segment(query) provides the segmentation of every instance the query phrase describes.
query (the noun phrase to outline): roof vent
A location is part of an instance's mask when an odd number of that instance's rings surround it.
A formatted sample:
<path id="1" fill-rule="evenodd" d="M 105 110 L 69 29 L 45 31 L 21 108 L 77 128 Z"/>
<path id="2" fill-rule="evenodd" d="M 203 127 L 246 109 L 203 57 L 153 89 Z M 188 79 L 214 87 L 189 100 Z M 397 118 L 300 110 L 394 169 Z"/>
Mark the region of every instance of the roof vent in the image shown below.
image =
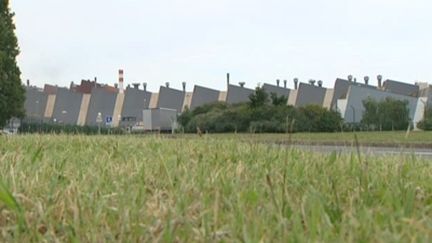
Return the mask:
<path id="1" fill-rule="evenodd" d="M 382 79 L 383 79 L 382 75 L 378 75 L 377 77 L 378 83 L 378 87 L 381 88 L 382 86 Z"/>
<path id="2" fill-rule="evenodd" d="M 323 81 L 321 80 L 318 81 L 318 86 L 321 87 L 322 87 Z"/>
<path id="3" fill-rule="evenodd" d="M 134 89 L 139 89 L 140 83 L 134 83 L 132 84 L 134 87 Z"/>
<path id="4" fill-rule="evenodd" d="M 348 75 L 348 81 L 351 82 L 353 81 L 353 76 L 352 75 Z"/>
<path id="5" fill-rule="evenodd" d="M 277 86 L 279 87 L 280 85 L 280 80 L 278 78 L 276 81 Z"/>
<path id="6" fill-rule="evenodd" d="M 166 82 L 165 85 L 168 89 L 170 84 L 169 82 Z"/>
<path id="7" fill-rule="evenodd" d="M 284 82 L 284 88 L 287 88 L 287 80 L 282 81 Z"/>
<path id="8" fill-rule="evenodd" d="M 246 82 L 239 82 L 240 87 L 244 87 L 245 83 Z"/>
<path id="9" fill-rule="evenodd" d="M 367 76 L 365 76 L 364 79 L 365 84 L 368 85 L 369 81 L 369 77 Z"/>
<path id="10" fill-rule="evenodd" d="M 186 92 L 186 82 L 182 82 L 183 91 Z"/>
<path id="11" fill-rule="evenodd" d="M 230 73 L 227 73 L 226 76 L 227 80 L 226 78 L 227 83 L 227 87 L 230 83 Z"/>
<path id="12" fill-rule="evenodd" d="M 146 81 L 145 83 L 144 81 L 143 86 L 144 91 L 146 91 L 147 85 Z"/>
<path id="13" fill-rule="evenodd" d="M 309 82 L 310 84 L 314 86 L 316 81 L 314 79 L 310 79 Z"/>
<path id="14" fill-rule="evenodd" d="M 298 85 L 299 79 L 298 78 L 294 78 L 293 80 L 294 82 L 294 87 L 296 91 L 298 89 Z"/>

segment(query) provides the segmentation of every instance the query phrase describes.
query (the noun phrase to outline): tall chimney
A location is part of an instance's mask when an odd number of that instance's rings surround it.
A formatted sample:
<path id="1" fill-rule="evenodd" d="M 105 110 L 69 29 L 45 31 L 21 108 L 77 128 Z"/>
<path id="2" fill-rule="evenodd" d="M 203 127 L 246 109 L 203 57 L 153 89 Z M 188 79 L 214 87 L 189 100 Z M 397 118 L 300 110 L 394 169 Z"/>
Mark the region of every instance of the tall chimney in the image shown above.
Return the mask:
<path id="1" fill-rule="evenodd" d="M 367 76 L 365 76 L 364 79 L 365 84 L 368 85 L 369 79 L 369 77 Z"/>
<path id="2" fill-rule="evenodd" d="M 165 84 L 168 89 L 170 84 L 171 83 L 167 82 L 165 83 Z"/>
<path id="3" fill-rule="evenodd" d="M 321 80 L 318 81 L 318 86 L 321 87 L 322 87 L 323 81 Z"/>
<path id="4" fill-rule="evenodd" d="M 381 88 L 382 86 L 382 77 L 383 79 L 382 75 L 378 75 L 377 77 L 378 83 L 378 87 Z"/>
<path id="5" fill-rule="evenodd" d="M 227 88 L 229 86 L 230 82 L 230 73 L 227 73 Z"/>
<path id="6" fill-rule="evenodd" d="M 244 87 L 245 83 L 246 82 L 239 82 L 240 87 Z"/>
<path id="7" fill-rule="evenodd" d="M 124 92 L 124 72 L 121 68 L 118 73 L 119 73 L 119 92 L 122 93 Z"/>
<path id="8" fill-rule="evenodd" d="M 30 80 L 28 78 L 26 82 L 27 86 L 30 86 Z"/>
<path id="9" fill-rule="evenodd" d="M 287 80 L 284 80 L 284 88 L 287 88 Z"/>
<path id="10" fill-rule="evenodd" d="M 278 78 L 276 81 L 277 86 L 279 87 L 280 85 L 280 80 Z"/>
<path id="11" fill-rule="evenodd" d="M 97 77 L 94 77 L 94 81 L 96 84 L 97 80 Z"/>
<path id="12" fill-rule="evenodd" d="M 298 82 L 299 82 L 298 78 L 294 78 L 293 82 L 294 80 L 294 89 L 297 90 L 298 88 Z"/>
<path id="13" fill-rule="evenodd" d="M 144 81 L 143 86 L 144 91 L 146 91 L 147 85 L 146 81 L 145 83 Z"/>
<path id="14" fill-rule="evenodd" d="M 186 92 L 186 82 L 182 82 L 183 92 Z"/>

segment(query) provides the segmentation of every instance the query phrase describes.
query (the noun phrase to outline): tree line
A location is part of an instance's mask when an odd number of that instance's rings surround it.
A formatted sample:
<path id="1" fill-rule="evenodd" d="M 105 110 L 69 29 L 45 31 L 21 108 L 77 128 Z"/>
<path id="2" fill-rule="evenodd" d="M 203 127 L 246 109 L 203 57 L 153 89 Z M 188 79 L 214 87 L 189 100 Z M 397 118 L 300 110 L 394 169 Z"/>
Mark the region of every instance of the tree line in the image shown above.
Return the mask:
<path id="1" fill-rule="evenodd" d="M 379 101 L 369 98 L 363 101 L 364 112 L 360 123 L 345 124 L 339 112 L 328 110 L 318 105 L 308 105 L 301 107 L 295 107 L 287 105 L 287 97 L 283 96 L 279 96 L 274 93 L 268 94 L 262 87 L 257 87 L 254 93 L 249 96 L 249 101 L 244 103 L 234 104 L 228 104 L 220 102 L 204 105 L 191 110 L 186 109 L 178 118 L 179 127 L 183 132 L 192 133 L 198 131 L 206 131 L 212 133 L 235 132 L 272 133 L 295 132 L 325 132 L 348 131 L 356 130 L 363 131 L 382 131 L 405 130 L 412 125 L 409 114 L 408 101 L 404 100 L 399 100 L 388 97 Z M 425 113 L 425 119 L 418 124 L 419 128 L 426 130 L 432 130 L 432 109 L 427 109 Z"/>

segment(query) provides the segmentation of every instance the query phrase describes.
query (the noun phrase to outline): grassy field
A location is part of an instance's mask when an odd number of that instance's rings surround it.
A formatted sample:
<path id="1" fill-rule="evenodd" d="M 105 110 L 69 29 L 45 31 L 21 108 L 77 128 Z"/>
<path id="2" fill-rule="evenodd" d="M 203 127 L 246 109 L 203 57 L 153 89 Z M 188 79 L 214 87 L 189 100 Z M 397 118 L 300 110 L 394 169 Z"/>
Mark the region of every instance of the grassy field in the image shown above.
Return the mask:
<path id="1" fill-rule="evenodd" d="M 210 242 L 214 241 L 239 242 L 432 242 L 432 162 L 411 157 L 364 157 L 357 154 L 343 155 L 333 154 L 326 156 L 285 148 L 278 148 L 258 143 L 243 143 L 233 137 L 225 139 L 209 137 L 181 139 L 166 139 L 157 137 L 50 136 L 28 136 L 0 137 L 0 242 L 61 241 L 106 242 L 114 241 L 123 242 Z"/>
<path id="2" fill-rule="evenodd" d="M 295 133 L 290 135 L 286 134 L 247 134 L 243 133 L 233 134 L 209 134 L 212 138 L 219 139 L 225 139 L 230 138 L 248 142 L 281 143 L 287 143 L 289 142 L 299 144 L 335 144 L 339 145 L 343 144 L 349 145 L 354 144 L 354 134 L 356 134 L 359 142 L 361 145 L 374 146 L 395 146 L 432 148 L 432 132 L 410 132 L 407 136 L 407 133 L 403 131 L 396 131 L 392 132 L 358 132 L 354 133 L 350 132 L 338 133 Z M 188 138 L 197 136 L 194 134 L 177 134 L 176 137 Z"/>

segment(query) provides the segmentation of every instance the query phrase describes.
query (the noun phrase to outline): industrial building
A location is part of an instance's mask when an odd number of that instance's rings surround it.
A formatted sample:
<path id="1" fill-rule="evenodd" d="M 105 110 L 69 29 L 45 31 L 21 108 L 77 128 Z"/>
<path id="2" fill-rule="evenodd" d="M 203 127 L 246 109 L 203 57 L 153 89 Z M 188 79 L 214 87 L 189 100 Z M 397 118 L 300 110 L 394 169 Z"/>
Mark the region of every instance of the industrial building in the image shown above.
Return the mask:
<path id="1" fill-rule="evenodd" d="M 187 108 L 192 110 L 202 105 L 217 102 L 225 102 L 229 104 L 234 104 L 249 101 L 249 96 L 254 93 L 254 88 L 245 88 L 245 82 L 239 82 L 238 85 L 231 84 L 228 75 L 226 90 L 217 90 L 207 87 L 195 85 L 192 92 L 186 91 L 186 82 L 182 82 L 183 90 L 171 89 L 168 82 L 161 86 L 158 92 L 151 92 L 147 90 L 147 83 L 142 83 L 142 90 L 139 83 L 134 83 L 125 89 L 124 85 L 123 70 L 119 70 L 119 81 L 113 86 L 97 83 L 97 79 L 92 80 L 82 80 L 80 84 L 71 83 L 69 89 L 46 84 L 43 89 L 27 85 L 25 99 L 26 119 L 30 121 L 47 122 L 62 124 L 98 126 L 125 127 L 140 126 L 153 129 L 165 129 L 173 124 L 174 114 L 179 114 Z M 323 87 L 323 81 L 308 80 L 310 82 L 300 82 L 296 77 L 293 81 L 293 89 L 288 88 L 288 83 L 285 79 L 282 86 L 280 80 L 276 80 L 276 84 L 263 83 L 262 88 L 269 93 L 273 93 L 287 98 L 287 105 L 299 107 L 312 104 L 339 111 L 346 122 L 356 123 L 361 121 L 364 110 L 362 100 L 369 98 L 380 100 L 390 97 L 401 100 L 407 100 L 409 105 L 410 117 L 414 124 L 422 119 L 426 107 L 432 105 L 432 87 L 425 83 L 409 84 L 388 79 L 383 82 L 381 74 L 377 78 L 377 86 L 371 85 L 368 77 L 364 77 L 364 82 L 359 82 L 350 75 L 347 79 L 339 78 L 335 80 L 334 87 L 330 88 Z M 97 116 L 102 116 L 102 122 L 98 122 Z M 168 116 L 171 121 L 164 121 Z"/>

